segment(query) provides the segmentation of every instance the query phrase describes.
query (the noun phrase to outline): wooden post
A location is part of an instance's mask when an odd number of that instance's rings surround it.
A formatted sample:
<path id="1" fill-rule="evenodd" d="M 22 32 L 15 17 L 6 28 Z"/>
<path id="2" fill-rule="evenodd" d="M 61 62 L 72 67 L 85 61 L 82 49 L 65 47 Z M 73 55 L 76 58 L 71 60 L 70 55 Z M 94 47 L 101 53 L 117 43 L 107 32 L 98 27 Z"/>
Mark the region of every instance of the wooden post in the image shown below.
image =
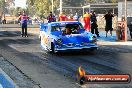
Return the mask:
<path id="1" fill-rule="evenodd" d="M 54 13 L 54 5 L 53 0 L 52 1 L 52 13 Z"/>
<path id="2" fill-rule="evenodd" d="M 127 41 L 127 0 L 125 0 L 125 41 Z"/>
<path id="3" fill-rule="evenodd" d="M 62 0 L 60 0 L 60 14 L 62 11 Z"/>

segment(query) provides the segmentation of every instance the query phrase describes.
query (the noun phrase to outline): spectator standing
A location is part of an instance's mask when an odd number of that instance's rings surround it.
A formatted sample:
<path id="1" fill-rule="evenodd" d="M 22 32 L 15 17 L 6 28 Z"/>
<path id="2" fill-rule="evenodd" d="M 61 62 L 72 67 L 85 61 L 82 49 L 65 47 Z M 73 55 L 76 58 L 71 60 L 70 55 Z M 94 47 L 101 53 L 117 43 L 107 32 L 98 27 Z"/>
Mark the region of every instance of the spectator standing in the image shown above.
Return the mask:
<path id="1" fill-rule="evenodd" d="M 6 19 L 5 16 L 2 23 L 5 24 L 6 24 Z"/>
<path id="2" fill-rule="evenodd" d="M 62 11 L 59 15 L 59 21 L 67 21 L 67 17 L 66 16 Z"/>
<path id="3" fill-rule="evenodd" d="M 49 23 L 57 21 L 55 19 L 55 16 L 51 13 L 53 12 L 50 12 L 47 18 L 48 22 Z"/>
<path id="4" fill-rule="evenodd" d="M 22 16 L 21 14 L 19 18 L 21 21 L 22 33 L 22 38 L 23 36 L 28 37 L 27 32 L 27 22 L 29 18 L 26 14 L 24 10 Z"/>
<path id="5" fill-rule="evenodd" d="M 83 19 L 84 23 L 84 26 L 85 30 L 90 31 L 90 20 L 91 14 L 88 12 L 87 11 L 85 15 L 84 13 Z"/>
<path id="6" fill-rule="evenodd" d="M 98 38 L 99 37 L 101 37 L 99 35 L 97 22 L 96 15 L 94 11 L 92 11 L 91 18 L 91 32 L 92 34 L 96 34 Z"/>
<path id="7" fill-rule="evenodd" d="M 106 22 L 105 30 L 106 32 L 106 38 L 109 30 L 111 35 L 112 37 L 112 30 L 113 32 L 112 23 L 112 19 L 114 16 L 115 15 L 111 14 L 111 12 L 108 12 L 108 13 L 104 15 Z"/>
<path id="8" fill-rule="evenodd" d="M 67 20 L 68 21 L 75 21 L 72 13 Z"/>

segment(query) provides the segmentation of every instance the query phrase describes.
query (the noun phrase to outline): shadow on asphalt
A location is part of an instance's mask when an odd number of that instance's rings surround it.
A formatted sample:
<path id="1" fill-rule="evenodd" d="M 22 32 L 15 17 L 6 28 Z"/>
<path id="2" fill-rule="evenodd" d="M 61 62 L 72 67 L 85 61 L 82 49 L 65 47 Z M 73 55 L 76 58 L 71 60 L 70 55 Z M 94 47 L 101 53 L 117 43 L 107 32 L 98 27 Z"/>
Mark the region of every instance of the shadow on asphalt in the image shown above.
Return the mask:
<path id="1" fill-rule="evenodd" d="M 32 41 L 35 39 L 29 39 L 24 37 L 23 39 L 6 39 L 0 40 L 1 43 L 12 44 L 20 44 L 21 47 L 21 44 L 26 45 L 34 44 L 38 44 L 39 43 Z M 38 39 L 38 41 L 39 41 L 39 40 Z"/>
<path id="2" fill-rule="evenodd" d="M 60 56 L 88 56 L 103 55 L 110 55 L 122 53 L 126 54 L 131 53 L 132 53 L 132 46 L 124 45 L 102 45 L 104 46 L 100 46 L 98 50 L 95 52 L 94 53 L 90 51 L 74 51 L 60 52 L 56 54 L 53 55 Z"/>
<path id="3" fill-rule="evenodd" d="M 21 34 L 21 32 L 19 31 L 0 31 L 0 37 L 14 37 L 22 35 Z"/>
<path id="4" fill-rule="evenodd" d="M 0 37 L 15 37 L 20 36 L 21 38 L 21 32 L 19 31 L 0 31 Z M 32 34 L 28 33 L 29 38 L 31 36 L 35 36 Z"/>
<path id="5" fill-rule="evenodd" d="M 68 51 L 66 52 L 59 52 L 53 55 L 60 56 L 81 56 L 84 55 L 82 56 L 86 55 L 84 56 L 90 55 L 88 56 L 93 55 L 95 54 L 89 51 Z"/>

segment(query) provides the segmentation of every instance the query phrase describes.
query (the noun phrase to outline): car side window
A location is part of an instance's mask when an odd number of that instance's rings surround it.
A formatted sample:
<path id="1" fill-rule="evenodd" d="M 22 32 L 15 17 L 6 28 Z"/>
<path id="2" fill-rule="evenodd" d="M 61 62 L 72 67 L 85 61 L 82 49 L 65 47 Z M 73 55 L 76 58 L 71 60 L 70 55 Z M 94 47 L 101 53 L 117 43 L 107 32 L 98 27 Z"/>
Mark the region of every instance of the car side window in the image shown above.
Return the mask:
<path id="1" fill-rule="evenodd" d="M 47 32 L 48 28 L 48 26 L 45 26 L 45 32 Z"/>
<path id="2" fill-rule="evenodd" d="M 80 26 L 77 24 L 70 24 L 69 27 L 71 31 L 72 34 L 79 34 Z"/>
<path id="3" fill-rule="evenodd" d="M 80 29 L 84 29 L 83 25 L 81 23 L 77 24 L 79 25 Z"/>
<path id="4" fill-rule="evenodd" d="M 52 32 L 57 31 L 61 31 L 61 28 L 58 26 L 51 26 L 51 30 Z"/>

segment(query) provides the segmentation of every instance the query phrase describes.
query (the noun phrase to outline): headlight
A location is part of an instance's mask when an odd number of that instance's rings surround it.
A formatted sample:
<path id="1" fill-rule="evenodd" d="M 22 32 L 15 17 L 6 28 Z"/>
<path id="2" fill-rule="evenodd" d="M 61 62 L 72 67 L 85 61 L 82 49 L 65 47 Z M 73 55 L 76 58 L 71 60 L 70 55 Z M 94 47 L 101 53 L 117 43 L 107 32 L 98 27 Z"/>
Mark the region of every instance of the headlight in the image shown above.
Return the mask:
<path id="1" fill-rule="evenodd" d="M 61 45 L 62 44 L 62 40 L 60 39 L 58 39 L 57 42 L 58 45 Z"/>

